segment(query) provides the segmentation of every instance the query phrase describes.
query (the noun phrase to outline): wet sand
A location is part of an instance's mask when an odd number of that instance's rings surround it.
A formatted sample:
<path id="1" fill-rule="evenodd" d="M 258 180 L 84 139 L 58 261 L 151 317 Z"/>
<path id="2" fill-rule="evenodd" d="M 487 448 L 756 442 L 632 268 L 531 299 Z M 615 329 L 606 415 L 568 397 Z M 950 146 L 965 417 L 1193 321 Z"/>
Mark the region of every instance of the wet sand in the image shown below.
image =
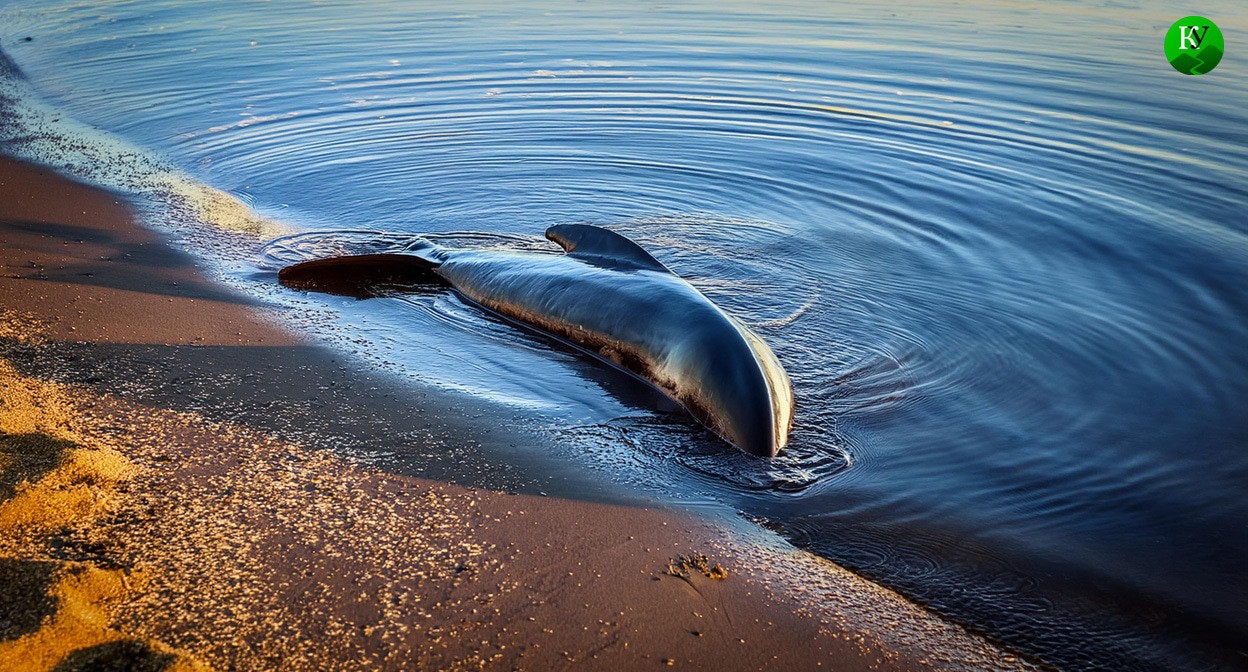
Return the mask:
<path id="1" fill-rule="evenodd" d="M 456 476 L 434 479 L 349 457 L 398 445 L 427 449 L 431 462 L 469 464 L 481 443 L 519 440 L 502 411 L 408 389 L 283 330 L 265 308 L 210 282 L 189 258 L 140 225 L 123 197 L 67 180 L 47 170 L 0 157 L 0 651 L 3 670 L 85 669 L 102 661 L 142 669 L 338 670 L 343 669 L 632 669 L 669 666 L 703 669 L 1030 669 L 1024 661 L 833 565 L 800 552 L 743 542 L 718 526 L 675 511 L 508 491 L 506 470 L 462 468 Z"/>

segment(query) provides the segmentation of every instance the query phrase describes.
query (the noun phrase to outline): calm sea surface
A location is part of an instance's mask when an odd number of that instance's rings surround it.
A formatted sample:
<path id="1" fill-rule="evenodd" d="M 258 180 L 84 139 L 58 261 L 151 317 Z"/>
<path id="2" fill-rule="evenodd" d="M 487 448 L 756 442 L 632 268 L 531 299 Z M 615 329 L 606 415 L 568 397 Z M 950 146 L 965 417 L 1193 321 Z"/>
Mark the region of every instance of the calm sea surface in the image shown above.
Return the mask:
<path id="1" fill-rule="evenodd" d="M 372 356 L 426 382 L 524 409 L 566 449 L 566 459 L 681 502 L 733 508 L 790 539 L 1061 669 L 1248 669 L 1248 2 L 1208 2 L 1181 11 L 1164 2 L 1047 3 L 607 2 L 57 2 L 26 0 L 0 7 L 0 43 L 43 95 L 74 117 L 162 155 L 191 174 L 316 237 L 299 239 L 284 252 L 309 255 L 331 251 L 338 241 L 403 240 L 420 233 L 468 245 L 540 248 L 545 226 L 576 220 L 611 226 L 634 238 L 767 339 L 793 378 L 799 407 L 790 451 L 772 464 L 743 457 L 588 359 L 489 319 L 445 293 L 359 302 L 318 296 Z M 1216 20 L 1226 36 L 1227 56 L 1208 77 L 1179 76 L 1163 59 L 1162 37 L 1170 23 L 1193 10 Z M 233 265 L 237 277 L 271 285 L 264 258 Z"/>

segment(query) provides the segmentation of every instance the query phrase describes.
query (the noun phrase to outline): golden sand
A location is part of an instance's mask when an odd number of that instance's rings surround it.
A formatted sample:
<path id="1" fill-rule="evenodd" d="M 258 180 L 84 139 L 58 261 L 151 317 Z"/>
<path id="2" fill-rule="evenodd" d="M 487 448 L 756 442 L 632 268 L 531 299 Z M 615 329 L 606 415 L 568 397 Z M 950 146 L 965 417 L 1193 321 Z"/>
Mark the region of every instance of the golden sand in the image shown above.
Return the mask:
<path id="1" fill-rule="evenodd" d="M 193 670 L 207 667 L 152 637 L 151 631 L 180 633 L 180 640 L 226 668 L 316 670 L 329 659 L 340 669 L 372 669 L 399 664 L 390 657 L 442 667 L 460 667 L 462 662 L 442 657 L 447 645 L 482 625 L 468 618 L 506 588 L 456 589 L 494 567 L 470 532 L 465 515 L 474 503 L 471 495 L 452 496 L 427 486 L 419 493 L 348 465 L 335 455 L 276 440 L 247 428 L 211 422 L 196 414 L 141 407 L 94 391 L 24 376 L 12 362 L 0 358 L 0 585 L 5 586 L 0 622 L 16 623 L 0 633 L 0 670 L 91 669 L 106 662 L 112 669 Z M 0 337 L 37 369 L 49 354 L 33 320 L 0 310 Z M 384 644 L 414 638 L 425 646 L 420 652 Z M 305 613 L 285 619 L 293 600 Z M 89 559 L 63 559 L 64 547 Z M 41 370 L 50 374 L 57 364 L 47 359 Z"/>
<path id="2" fill-rule="evenodd" d="M 112 484 L 131 477 L 134 469 L 125 458 L 110 445 L 88 445 L 72 427 L 73 417 L 68 392 L 62 386 L 23 376 L 7 361 L 0 360 L 0 498 L 0 543 L 12 542 L 20 532 L 53 533 L 73 524 L 91 521 L 108 508 L 116 498 Z M 38 339 L 38 325 L 32 320 L 18 320 L 11 314 L 0 314 L 3 333 L 20 334 L 24 343 Z"/>
<path id="3" fill-rule="evenodd" d="M 58 536 L 93 522 L 115 508 L 120 497 L 116 485 L 134 476 L 136 469 L 116 448 L 82 436 L 76 429 L 71 389 L 21 375 L 8 361 L 0 360 L 0 584 L 6 585 L 4 629 L 0 634 L 0 668 L 12 672 L 89 669 L 112 664 L 139 670 L 192 670 L 207 669 L 158 642 L 130 637 L 110 627 L 109 606 L 126 597 L 140 577 L 122 570 L 105 568 L 90 563 L 55 559 Z M 38 338 L 38 324 L 0 312 L 0 335 L 31 343 Z"/>

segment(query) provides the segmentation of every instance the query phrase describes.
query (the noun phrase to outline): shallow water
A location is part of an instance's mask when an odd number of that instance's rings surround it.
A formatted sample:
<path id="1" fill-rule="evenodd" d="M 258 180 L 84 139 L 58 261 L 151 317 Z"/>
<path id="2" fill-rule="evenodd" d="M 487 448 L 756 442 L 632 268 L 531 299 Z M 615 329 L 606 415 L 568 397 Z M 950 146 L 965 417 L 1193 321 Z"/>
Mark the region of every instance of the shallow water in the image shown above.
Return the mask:
<path id="1" fill-rule="evenodd" d="M 156 0 L 88 6 L 33 0 L 0 8 L 0 43 L 42 93 L 75 117 L 161 153 L 186 171 L 312 236 L 290 240 L 261 259 L 223 262 L 241 284 L 270 285 L 275 263 L 356 245 L 399 244 L 419 233 L 462 245 L 550 249 L 540 234 L 550 224 L 586 220 L 630 235 L 767 339 L 793 378 L 799 410 L 789 453 L 772 464 L 739 456 L 631 381 L 582 356 L 482 315 L 444 292 L 361 302 L 324 296 L 288 304 L 328 309 L 369 357 L 422 380 L 526 409 L 576 459 L 614 478 L 696 505 L 729 506 L 809 548 L 1046 662 L 1068 669 L 1219 669 L 1248 667 L 1248 450 L 1248 58 L 1233 37 L 1248 29 L 1248 6 L 1227 1 L 1202 7 L 1232 43 L 1220 67 L 1207 77 L 1182 77 L 1165 64 L 1160 39 L 1177 14 L 1164 3 L 1047 4 L 713 3 L 650 5 L 487 3 L 206 3 L 192 7 Z"/>

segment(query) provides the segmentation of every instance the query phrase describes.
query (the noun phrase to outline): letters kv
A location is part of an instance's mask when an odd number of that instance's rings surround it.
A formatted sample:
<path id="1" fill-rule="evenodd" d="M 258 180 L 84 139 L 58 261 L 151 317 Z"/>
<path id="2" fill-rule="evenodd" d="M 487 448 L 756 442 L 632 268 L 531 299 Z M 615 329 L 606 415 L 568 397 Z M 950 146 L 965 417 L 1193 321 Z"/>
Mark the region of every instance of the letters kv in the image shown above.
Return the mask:
<path id="1" fill-rule="evenodd" d="M 1198 49 L 1209 29 L 1209 25 L 1203 26 L 1196 26 L 1180 26 L 1180 49 L 1184 50 L 1191 49 Z"/>

